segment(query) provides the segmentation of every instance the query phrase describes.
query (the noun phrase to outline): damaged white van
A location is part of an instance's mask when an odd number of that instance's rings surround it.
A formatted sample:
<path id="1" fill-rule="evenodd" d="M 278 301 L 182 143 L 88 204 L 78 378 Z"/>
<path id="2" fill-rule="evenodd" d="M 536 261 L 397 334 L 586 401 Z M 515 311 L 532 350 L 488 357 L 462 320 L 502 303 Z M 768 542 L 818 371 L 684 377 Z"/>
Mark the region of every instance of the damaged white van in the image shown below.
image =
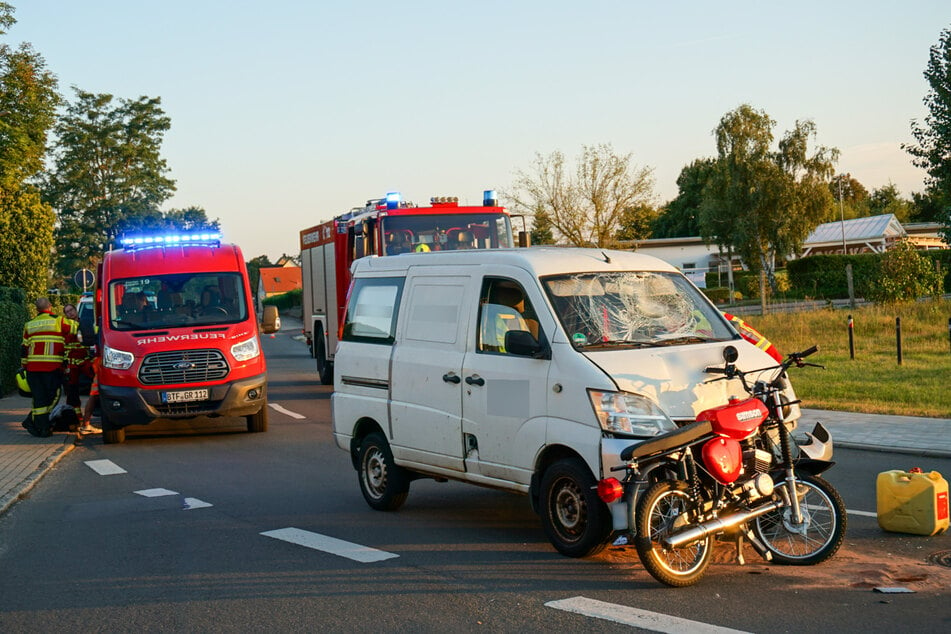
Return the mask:
<path id="1" fill-rule="evenodd" d="M 435 252 L 356 260 L 342 335 L 336 354 L 335 389 L 332 398 L 333 430 L 337 445 L 350 453 L 365 500 L 373 509 L 394 510 L 405 501 L 412 480 L 419 478 L 452 479 L 527 494 L 556 550 L 570 556 L 586 556 L 599 551 L 628 520 L 624 501 L 606 504 L 597 496 L 596 483 L 621 464 L 620 451 L 634 443 L 694 421 L 699 412 L 728 403 L 730 381 L 708 382 L 703 368 L 723 363 L 723 348 L 736 347 L 742 368 L 775 366 L 773 358 L 741 338 L 718 310 L 677 269 L 649 255 L 593 249 L 533 248 L 506 250 Z"/>

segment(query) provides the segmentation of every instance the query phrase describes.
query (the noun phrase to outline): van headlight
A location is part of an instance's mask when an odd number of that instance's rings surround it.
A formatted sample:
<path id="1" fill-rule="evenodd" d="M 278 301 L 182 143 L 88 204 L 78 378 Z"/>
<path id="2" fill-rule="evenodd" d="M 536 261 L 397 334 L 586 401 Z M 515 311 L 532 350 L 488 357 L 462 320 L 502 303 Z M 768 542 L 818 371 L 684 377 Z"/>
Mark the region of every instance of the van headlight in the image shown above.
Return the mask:
<path id="1" fill-rule="evenodd" d="M 102 355 L 102 364 L 104 367 L 118 370 L 126 370 L 130 368 L 134 361 L 134 356 L 132 353 L 112 348 L 104 345 Z"/>
<path id="2" fill-rule="evenodd" d="M 626 434 L 641 437 L 651 437 L 677 429 L 676 425 L 660 408 L 654 401 L 642 395 L 625 392 L 599 391 L 589 389 L 588 393 L 597 418 L 603 430 L 612 433 Z"/>
<path id="3" fill-rule="evenodd" d="M 238 361 L 247 361 L 260 355 L 260 349 L 257 337 L 252 337 L 252 338 L 234 345 L 231 349 L 231 352 L 234 358 Z"/>

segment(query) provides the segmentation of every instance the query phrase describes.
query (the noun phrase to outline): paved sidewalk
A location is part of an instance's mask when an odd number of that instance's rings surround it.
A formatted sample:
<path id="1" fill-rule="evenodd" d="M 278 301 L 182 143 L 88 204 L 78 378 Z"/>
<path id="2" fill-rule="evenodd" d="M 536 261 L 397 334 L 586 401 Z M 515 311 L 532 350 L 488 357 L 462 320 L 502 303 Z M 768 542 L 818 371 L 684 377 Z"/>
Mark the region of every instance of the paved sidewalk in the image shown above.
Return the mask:
<path id="1" fill-rule="evenodd" d="M 836 447 L 905 453 L 925 457 L 951 457 L 951 418 L 927 418 L 866 414 L 821 410 L 803 409 L 798 431 L 811 431 L 816 422 L 821 422 L 830 432 Z M 46 438 L 35 438 L 20 426 L 29 409 L 30 400 L 16 395 L 0 398 L 0 514 L 28 492 L 59 460 L 75 447 L 77 437 L 76 433 L 60 432 Z"/>
<path id="2" fill-rule="evenodd" d="M 77 434 L 70 432 L 54 432 L 52 436 L 45 438 L 34 437 L 20 425 L 30 410 L 31 400 L 16 395 L 0 398 L 0 514 L 30 490 L 54 464 L 74 448 Z"/>

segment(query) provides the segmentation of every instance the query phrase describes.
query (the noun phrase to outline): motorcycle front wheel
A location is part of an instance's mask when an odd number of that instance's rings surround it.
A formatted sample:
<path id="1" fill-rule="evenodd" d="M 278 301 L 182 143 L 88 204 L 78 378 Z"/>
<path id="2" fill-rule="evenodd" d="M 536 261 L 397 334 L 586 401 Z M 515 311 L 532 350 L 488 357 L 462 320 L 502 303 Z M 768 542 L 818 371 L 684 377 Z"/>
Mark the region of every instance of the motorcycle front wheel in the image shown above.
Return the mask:
<path id="1" fill-rule="evenodd" d="M 688 527 L 696 514 L 692 511 L 697 507 L 687 484 L 683 481 L 665 480 L 656 483 L 646 491 L 638 504 L 636 512 L 636 533 L 635 544 L 640 560 L 647 571 L 658 581 L 671 587 L 684 587 L 694 584 L 701 578 L 710 562 L 713 544 L 711 535 L 683 547 L 666 549 L 660 541 L 666 536 Z"/>
<path id="2" fill-rule="evenodd" d="M 772 559 L 775 563 L 790 565 L 814 565 L 829 559 L 840 547 L 844 539 L 846 524 L 846 511 L 844 503 L 833 486 L 820 477 L 802 474 L 797 476 L 797 493 L 803 521 L 795 524 L 791 508 L 784 507 L 756 518 L 753 524 L 755 534 L 772 554 Z M 778 482 L 774 495 L 780 495 L 785 489 L 785 483 Z"/>

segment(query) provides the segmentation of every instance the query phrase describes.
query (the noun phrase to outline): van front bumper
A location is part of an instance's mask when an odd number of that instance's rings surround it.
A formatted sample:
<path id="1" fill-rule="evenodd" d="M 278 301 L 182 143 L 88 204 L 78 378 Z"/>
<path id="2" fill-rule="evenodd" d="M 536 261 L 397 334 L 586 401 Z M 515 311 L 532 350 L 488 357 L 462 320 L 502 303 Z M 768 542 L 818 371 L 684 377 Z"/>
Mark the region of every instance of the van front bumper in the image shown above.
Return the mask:
<path id="1" fill-rule="evenodd" d="M 175 388 L 149 389 L 101 385 L 99 395 L 104 427 L 115 429 L 131 425 L 146 425 L 158 420 L 179 420 L 199 417 L 246 416 L 254 414 L 267 404 L 267 382 L 266 373 L 218 385 L 195 388 Z M 167 403 L 162 396 L 169 392 L 178 392 L 187 389 L 209 389 L 209 396 L 207 400 L 173 403 Z"/>

